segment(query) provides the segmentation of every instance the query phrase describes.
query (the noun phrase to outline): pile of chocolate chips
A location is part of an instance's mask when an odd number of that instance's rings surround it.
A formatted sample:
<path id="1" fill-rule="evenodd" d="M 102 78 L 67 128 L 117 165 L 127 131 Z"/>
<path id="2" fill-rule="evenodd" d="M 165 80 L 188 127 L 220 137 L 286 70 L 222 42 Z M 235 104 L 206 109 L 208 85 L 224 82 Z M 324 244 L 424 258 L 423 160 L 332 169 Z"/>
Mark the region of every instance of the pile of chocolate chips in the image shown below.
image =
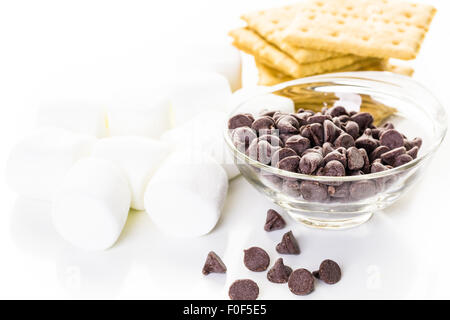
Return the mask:
<path id="1" fill-rule="evenodd" d="M 303 268 L 294 270 L 290 267 L 285 265 L 282 258 L 278 258 L 273 266 L 267 271 L 267 278 L 270 282 L 280 284 L 287 283 L 290 291 L 296 295 L 308 295 L 314 290 L 315 284 L 314 277 L 328 284 L 334 284 L 341 280 L 341 269 L 337 263 L 328 259 L 323 261 L 320 265 L 319 270 L 311 272 Z M 233 300 L 254 300 L 258 298 L 259 294 L 259 287 L 257 283 L 250 279 L 240 279 L 233 282 L 229 289 L 229 297 Z M 244 251 L 244 264 L 247 269 L 254 272 L 263 272 L 267 270 L 270 264 L 270 258 L 267 252 L 263 249 L 259 247 L 252 247 Z M 291 230 L 283 235 L 281 242 L 276 247 L 276 251 L 281 254 L 291 254 L 296 255 L 300 254 L 300 249 L 298 243 Z M 225 265 L 219 256 L 215 252 L 211 251 L 208 255 L 202 271 L 205 276 L 211 273 L 225 273 L 227 269 Z M 267 214 L 264 230 L 268 232 L 282 229 L 286 226 L 286 222 L 279 213 L 274 210 L 270 209 Z"/>
<path id="2" fill-rule="evenodd" d="M 422 143 L 422 138 L 415 138 L 411 140 L 395 129 L 393 123 L 387 123 L 380 127 L 373 126 L 373 116 L 365 112 L 348 111 L 342 106 L 335 106 L 329 109 L 325 107 L 322 112 L 314 113 L 313 111 L 301 109 L 296 113 L 287 114 L 276 111 L 265 112 L 255 119 L 251 114 L 238 114 L 229 119 L 228 125 L 233 143 L 239 150 L 251 158 L 267 165 L 291 172 L 320 176 L 338 177 L 360 175 L 381 172 L 407 163 L 416 158 Z M 359 200 L 375 194 L 385 187 L 385 181 L 359 181 L 353 185 L 349 184 L 322 184 L 312 181 L 297 181 L 289 179 L 282 182 L 284 191 L 294 197 L 301 196 L 306 200 L 325 201 L 330 198 Z"/>

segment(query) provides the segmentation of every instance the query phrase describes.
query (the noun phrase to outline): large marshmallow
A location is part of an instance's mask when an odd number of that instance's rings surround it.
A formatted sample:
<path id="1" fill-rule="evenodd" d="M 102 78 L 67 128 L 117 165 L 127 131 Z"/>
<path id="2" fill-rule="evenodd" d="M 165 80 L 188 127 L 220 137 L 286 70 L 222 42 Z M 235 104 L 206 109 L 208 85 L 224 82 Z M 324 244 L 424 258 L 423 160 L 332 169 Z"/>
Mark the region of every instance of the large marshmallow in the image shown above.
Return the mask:
<path id="1" fill-rule="evenodd" d="M 164 164 L 159 168 L 151 180 L 146 190 L 144 201 L 146 210 L 155 224 L 164 232 L 179 237 L 194 237 L 206 234 L 212 230 L 218 221 L 228 189 L 228 178 L 222 167 L 206 154 L 184 150 L 178 150 L 171 154 Z"/>
<path id="2" fill-rule="evenodd" d="M 295 105 L 293 101 L 289 98 L 270 93 L 250 95 L 245 101 L 241 103 L 239 109 L 239 113 L 245 112 L 250 113 L 256 117 L 263 111 L 280 111 L 286 113 L 291 113 L 295 112 Z"/>
<path id="3" fill-rule="evenodd" d="M 83 102 L 66 101 L 39 106 L 37 113 L 37 127 L 54 127 L 66 129 L 74 132 L 86 134 L 101 138 L 108 135 L 106 107 L 99 104 L 91 104 Z"/>
<path id="4" fill-rule="evenodd" d="M 131 207 L 137 210 L 144 210 L 144 195 L 145 189 L 152 175 L 169 154 L 169 147 L 162 142 L 147 138 L 136 136 L 121 136 L 102 139 L 99 139 L 93 148 L 92 156 L 96 158 L 102 158 L 110 160 L 122 169 L 128 178 L 132 194 Z"/>
<path id="5" fill-rule="evenodd" d="M 20 141 L 11 151 L 7 165 L 6 175 L 9 186 L 17 193 L 27 197 L 43 200 L 51 200 L 54 193 L 61 183 L 63 178 L 67 172 L 77 160 L 90 155 L 94 143 L 96 139 L 91 136 L 74 133 L 63 129 L 55 128 L 42 128 Z"/>
<path id="6" fill-rule="evenodd" d="M 159 138 L 162 133 L 170 129 L 170 100 L 166 97 L 159 97 L 151 99 L 147 99 L 141 102 L 135 102 L 131 101 L 127 102 L 121 102 L 120 100 L 112 101 L 108 106 L 108 120 L 109 132 L 111 136 L 133 135 L 154 138 Z"/>
<path id="7" fill-rule="evenodd" d="M 231 98 L 231 92 L 229 84 L 225 77 L 218 73 L 206 72 L 191 72 L 189 73 L 181 73 L 175 76 L 170 93 L 172 123 L 174 127 L 181 125 L 188 121 L 201 112 L 209 110 L 220 111 L 226 111 L 229 99 Z"/>
<path id="8" fill-rule="evenodd" d="M 179 148 L 188 147 L 194 150 L 201 151 L 208 154 L 216 160 L 225 170 L 229 179 L 231 179 L 239 175 L 239 171 L 234 163 L 232 155 L 228 150 L 224 138 L 224 134 L 227 124 L 227 113 L 219 111 L 205 111 L 195 117 L 181 126 L 168 131 L 162 135 L 161 139 L 173 147 Z"/>
<path id="9" fill-rule="evenodd" d="M 177 59 L 177 70 L 197 70 L 217 72 L 223 75 L 228 81 L 233 92 L 241 88 L 242 82 L 241 76 L 242 70 L 242 63 L 239 50 L 229 44 L 222 43 L 191 43 L 178 52 Z"/>
<path id="10" fill-rule="evenodd" d="M 88 158 L 79 161 L 69 170 L 55 196 L 52 208 L 52 220 L 56 230 L 66 241 L 79 248 L 87 250 L 103 250 L 112 246 L 118 238 L 125 224 L 130 206 L 131 198 L 131 192 L 126 178 L 121 169 L 109 161 L 102 159 Z"/>

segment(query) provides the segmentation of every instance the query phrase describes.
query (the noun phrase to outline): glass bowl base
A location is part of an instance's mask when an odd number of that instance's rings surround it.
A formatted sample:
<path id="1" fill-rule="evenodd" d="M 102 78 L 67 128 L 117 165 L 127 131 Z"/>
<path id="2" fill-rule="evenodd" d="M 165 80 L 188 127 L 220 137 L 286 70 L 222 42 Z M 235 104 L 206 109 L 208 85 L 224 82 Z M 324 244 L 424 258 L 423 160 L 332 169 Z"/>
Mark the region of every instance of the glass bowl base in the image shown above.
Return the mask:
<path id="1" fill-rule="evenodd" d="M 330 219 L 319 218 L 315 216 L 314 218 L 303 212 L 298 211 L 288 210 L 288 214 L 296 221 L 300 222 L 305 225 L 312 228 L 322 229 L 339 230 L 351 228 L 356 227 L 368 221 L 372 217 L 373 213 L 369 212 L 364 214 L 359 214 L 353 217 L 340 218 Z"/>

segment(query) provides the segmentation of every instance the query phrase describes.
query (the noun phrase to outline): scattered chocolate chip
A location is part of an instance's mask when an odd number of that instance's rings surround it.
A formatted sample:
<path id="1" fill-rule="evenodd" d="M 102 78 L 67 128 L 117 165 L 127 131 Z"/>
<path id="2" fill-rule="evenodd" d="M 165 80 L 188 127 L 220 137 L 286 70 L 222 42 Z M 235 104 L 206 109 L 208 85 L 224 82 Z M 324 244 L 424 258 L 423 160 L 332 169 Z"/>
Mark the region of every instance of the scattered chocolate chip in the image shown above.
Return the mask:
<path id="1" fill-rule="evenodd" d="M 319 279 L 323 281 L 328 284 L 334 284 L 338 282 L 341 278 L 341 270 L 338 264 L 335 262 L 331 260 L 327 259 L 322 262 L 319 269 Z"/>
<path id="2" fill-rule="evenodd" d="M 276 246 L 276 251 L 281 254 L 292 254 L 296 255 L 300 254 L 300 249 L 297 241 L 292 232 L 291 230 L 283 235 L 281 242 Z"/>
<path id="3" fill-rule="evenodd" d="M 288 286 L 291 292 L 296 295 L 307 295 L 311 293 L 314 289 L 314 278 L 312 274 L 308 270 L 304 269 L 298 269 L 293 271 L 290 276 L 288 280 Z"/>
<path id="4" fill-rule="evenodd" d="M 260 272 L 264 271 L 268 268 L 270 261 L 269 255 L 267 253 L 264 249 L 257 247 L 252 247 L 244 251 L 244 265 L 250 270 L 256 272 Z"/>
<path id="5" fill-rule="evenodd" d="M 209 252 L 205 263 L 203 267 L 202 272 L 205 276 L 211 273 L 224 273 L 228 270 L 227 269 L 225 265 L 221 259 L 215 252 L 211 251 L 212 252 Z"/>
<path id="6" fill-rule="evenodd" d="M 268 271 L 267 275 L 267 279 L 272 282 L 275 283 L 284 283 L 288 282 L 289 277 L 292 272 L 291 268 L 287 266 L 285 266 L 282 258 L 279 258 L 275 263 L 273 267 Z"/>
<path id="7" fill-rule="evenodd" d="M 242 280 L 237 280 L 230 286 L 229 291 L 229 296 L 231 300 L 255 300 L 258 298 L 259 292 L 259 288 L 257 284 L 253 281 L 249 279 L 240 279 Z"/>
<path id="8" fill-rule="evenodd" d="M 267 214 L 266 221 L 264 226 L 264 230 L 268 232 L 276 230 L 279 230 L 284 228 L 286 224 L 285 220 L 282 217 L 278 212 L 272 209 L 268 209 Z"/>

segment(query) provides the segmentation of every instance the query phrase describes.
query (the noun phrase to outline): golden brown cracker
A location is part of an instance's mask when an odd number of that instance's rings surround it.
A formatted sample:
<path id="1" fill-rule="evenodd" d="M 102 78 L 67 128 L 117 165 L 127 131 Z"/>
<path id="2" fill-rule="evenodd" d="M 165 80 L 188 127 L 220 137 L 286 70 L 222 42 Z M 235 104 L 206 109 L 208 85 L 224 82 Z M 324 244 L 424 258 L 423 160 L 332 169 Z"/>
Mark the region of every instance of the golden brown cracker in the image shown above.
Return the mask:
<path id="1" fill-rule="evenodd" d="M 407 60 L 415 58 L 419 50 L 436 10 L 435 8 L 429 5 L 390 0 L 308 0 L 302 10 L 298 10 L 295 18 L 284 33 L 284 40 L 292 45 L 319 50 L 334 51 L 344 53 L 376 57 L 390 57 Z"/>

